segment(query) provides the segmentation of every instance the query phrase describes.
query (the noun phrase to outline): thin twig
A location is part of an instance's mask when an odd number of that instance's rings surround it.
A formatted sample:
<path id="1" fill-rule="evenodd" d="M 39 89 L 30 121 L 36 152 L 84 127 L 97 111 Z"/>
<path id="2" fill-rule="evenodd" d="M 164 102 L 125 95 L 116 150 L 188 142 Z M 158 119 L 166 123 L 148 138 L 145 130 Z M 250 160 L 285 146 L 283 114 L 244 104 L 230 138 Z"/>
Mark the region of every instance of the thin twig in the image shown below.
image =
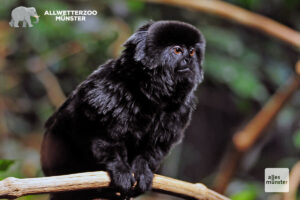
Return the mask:
<path id="1" fill-rule="evenodd" d="M 103 187 L 108 187 L 110 183 L 110 176 L 105 172 L 90 172 L 67 175 L 55 176 L 51 177 L 33 178 L 18 179 L 11 177 L 7 178 L 0 182 L 0 198 L 17 198 L 26 195 L 32 194 L 53 193 L 53 192 L 70 191 L 88 189 L 95 189 Z M 153 181 L 153 186 L 152 186 L 155 191 L 166 193 L 166 192 L 175 196 L 185 197 L 190 198 L 210 200 L 229 200 L 228 198 L 213 191 L 209 189 L 204 185 L 199 183 L 194 184 L 170 178 L 159 175 L 155 175 Z"/>
<path id="2" fill-rule="evenodd" d="M 72 41 L 66 43 L 47 53 L 41 56 L 37 56 L 29 59 L 27 66 L 30 72 L 34 73 L 41 82 L 45 88 L 48 97 L 50 101 L 56 108 L 60 107 L 62 103 L 67 99 L 56 77 L 48 68 L 48 64 L 54 64 L 54 62 L 58 62 L 62 59 L 75 54 L 79 52 L 83 49 L 77 42 Z"/>
<path id="3" fill-rule="evenodd" d="M 35 74 L 36 76 L 41 82 L 45 88 L 47 93 L 47 95 L 51 103 L 57 108 L 65 101 L 66 97 L 62 90 L 59 83 L 57 79 L 53 73 L 49 71 L 44 61 L 39 57 L 34 57 L 29 60 L 28 63 L 27 67 L 29 71 Z"/>

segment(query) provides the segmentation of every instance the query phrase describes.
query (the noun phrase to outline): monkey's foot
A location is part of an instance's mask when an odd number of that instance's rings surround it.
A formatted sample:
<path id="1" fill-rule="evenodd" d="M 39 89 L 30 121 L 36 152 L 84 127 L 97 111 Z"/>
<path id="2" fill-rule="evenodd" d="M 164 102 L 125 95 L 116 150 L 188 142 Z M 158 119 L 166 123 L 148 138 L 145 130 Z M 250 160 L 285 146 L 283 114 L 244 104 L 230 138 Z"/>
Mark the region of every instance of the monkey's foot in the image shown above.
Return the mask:
<path id="1" fill-rule="evenodd" d="M 118 166 L 113 166 L 113 169 L 111 170 L 108 169 L 109 173 L 111 177 L 111 186 L 115 188 L 116 188 L 116 190 L 120 192 L 121 197 L 125 199 L 129 197 L 131 190 L 135 182 L 135 180 L 133 176 L 131 171 L 125 166 L 120 165 Z"/>
<path id="2" fill-rule="evenodd" d="M 132 169 L 134 174 L 135 180 L 137 181 L 136 185 L 133 189 L 133 195 L 131 196 L 137 196 L 151 189 L 152 185 L 153 175 L 153 173 L 149 167 L 148 163 L 145 159 L 141 158 L 137 158 L 133 163 Z"/>

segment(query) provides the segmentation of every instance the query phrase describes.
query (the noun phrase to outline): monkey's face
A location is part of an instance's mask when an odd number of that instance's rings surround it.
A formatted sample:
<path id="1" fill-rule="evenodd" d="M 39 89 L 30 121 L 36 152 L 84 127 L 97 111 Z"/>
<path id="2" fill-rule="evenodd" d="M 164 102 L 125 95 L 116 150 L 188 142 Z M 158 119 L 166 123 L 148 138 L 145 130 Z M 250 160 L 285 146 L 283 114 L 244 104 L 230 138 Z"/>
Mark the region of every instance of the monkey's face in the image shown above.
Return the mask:
<path id="1" fill-rule="evenodd" d="M 158 22 L 150 22 L 142 27 L 132 36 L 128 40 L 125 44 L 126 48 L 134 47 L 134 60 L 142 63 L 146 70 L 152 70 L 168 79 L 167 81 L 171 81 L 175 82 L 187 80 L 194 84 L 200 83 L 203 78 L 202 66 L 205 46 L 205 40 L 201 33 L 194 27 L 192 25 L 176 21 L 160 21 Z"/>
<path id="2" fill-rule="evenodd" d="M 176 45 L 176 46 L 170 48 L 169 50 L 171 53 L 172 58 L 173 56 L 174 61 L 177 61 L 172 65 L 176 67 L 175 68 L 174 70 L 178 73 L 185 73 L 194 71 L 193 66 L 194 68 L 195 62 L 195 47 L 188 47 Z"/>
<path id="3" fill-rule="evenodd" d="M 193 83 L 197 78 L 197 82 L 201 82 L 203 78 L 203 72 L 201 64 L 202 61 L 201 56 L 201 50 L 197 44 L 186 46 L 188 45 L 182 44 L 174 44 L 161 49 L 160 55 L 158 61 L 156 68 L 162 68 L 166 71 L 169 71 L 172 75 L 177 81 L 185 80 L 189 80 Z"/>

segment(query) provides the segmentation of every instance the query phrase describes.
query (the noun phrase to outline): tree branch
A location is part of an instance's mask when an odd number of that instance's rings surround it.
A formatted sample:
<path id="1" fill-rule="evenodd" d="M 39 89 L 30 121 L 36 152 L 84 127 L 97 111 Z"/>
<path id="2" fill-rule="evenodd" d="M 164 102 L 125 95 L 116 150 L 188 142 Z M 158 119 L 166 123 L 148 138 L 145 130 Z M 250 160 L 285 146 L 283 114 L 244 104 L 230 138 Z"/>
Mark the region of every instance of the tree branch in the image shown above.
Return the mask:
<path id="1" fill-rule="evenodd" d="M 103 187 L 108 187 L 110 183 L 110 176 L 105 172 L 102 171 L 98 172 L 89 172 L 67 175 L 37 178 L 30 178 L 20 179 L 11 177 L 7 178 L 0 182 L 0 198 L 15 198 L 31 194 L 54 193 L 52 192 L 70 191 L 88 189 L 95 189 Z M 177 196 L 191 198 L 210 200 L 229 200 L 228 198 L 213 191 L 209 189 L 204 185 L 199 183 L 194 184 L 170 178 L 159 175 L 155 175 L 153 181 L 153 190 L 164 193 L 168 193 Z"/>
<path id="2" fill-rule="evenodd" d="M 143 1 L 155 3 L 160 3 L 169 5 L 173 5 L 197 10 L 216 15 L 220 16 L 239 23 L 246 26 L 251 27 L 272 36 L 292 45 L 299 48 L 300 46 L 300 33 L 294 30 L 267 17 L 248 11 L 247 10 L 223 1 L 217 0 L 190 0 L 186 1 L 180 0 L 143 0 Z"/>
<path id="3" fill-rule="evenodd" d="M 233 137 L 233 147 L 226 154 L 221 164 L 220 169 L 215 179 L 215 190 L 220 193 L 223 193 L 226 189 L 231 179 L 234 175 L 244 154 L 252 148 L 252 147 L 257 141 L 260 138 L 266 133 L 265 131 L 267 128 L 273 121 L 284 105 L 288 103 L 289 100 L 292 96 L 299 89 L 300 85 L 300 61 L 297 61 L 295 68 L 295 74 L 288 82 L 285 86 L 279 89 L 261 109 L 246 125 L 242 130 L 235 133 Z"/>

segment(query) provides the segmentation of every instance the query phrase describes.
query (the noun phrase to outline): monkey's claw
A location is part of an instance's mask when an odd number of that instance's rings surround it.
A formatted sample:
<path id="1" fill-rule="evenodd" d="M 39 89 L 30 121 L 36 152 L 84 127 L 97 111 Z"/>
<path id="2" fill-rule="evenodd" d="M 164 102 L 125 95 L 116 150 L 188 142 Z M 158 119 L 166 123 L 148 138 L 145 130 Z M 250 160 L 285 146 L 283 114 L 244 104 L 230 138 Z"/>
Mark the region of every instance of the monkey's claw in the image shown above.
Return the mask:
<path id="1" fill-rule="evenodd" d="M 123 166 L 112 171 L 110 171 L 111 181 L 111 186 L 116 188 L 116 190 L 120 192 L 121 196 L 128 196 L 131 190 L 131 189 L 136 181 L 135 180 L 130 169 L 125 169 Z"/>
<path id="2" fill-rule="evenodd" d="M 134 188 L 133 189 L 133 195 L 131 196 L 137 196 L 151 189 L 152 185 L 153 173 L 149 167 L 147 161 L 142 158 L 137 158 L 133 163 L 132 169 L 134 173 L 134 176 L 137 182 Z"/>

